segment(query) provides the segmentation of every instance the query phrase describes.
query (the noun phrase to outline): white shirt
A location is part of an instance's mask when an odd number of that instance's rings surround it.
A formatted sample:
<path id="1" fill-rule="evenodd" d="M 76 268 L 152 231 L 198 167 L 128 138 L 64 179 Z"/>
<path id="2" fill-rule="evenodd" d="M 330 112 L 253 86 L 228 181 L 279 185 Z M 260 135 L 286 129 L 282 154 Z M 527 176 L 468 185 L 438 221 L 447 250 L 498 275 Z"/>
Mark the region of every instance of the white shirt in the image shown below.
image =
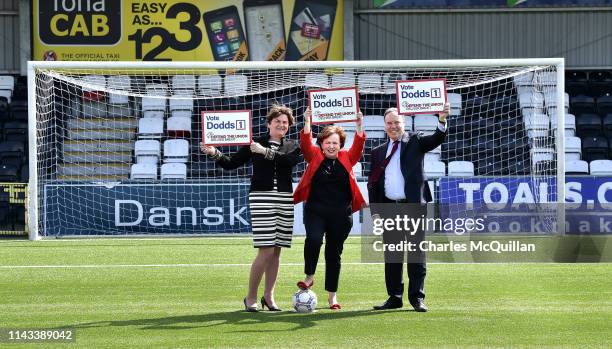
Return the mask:
<path id="1" fill-rule="evenodd" d="M 404 188 L 405 183 L 403 175 L 401 171 L 400 157 L 401 147 L 401 143 L 400 143 L 397 150 L 391 158 L 385 170 L 385 180 L 384 185 L 385 191 L 385 195 L 388 199 L 395 200 L 406 200 Z M 393 145 L 393 141 L 389 140 L 385 158 L 389 156 L 391 153 Z M 446 132 L 446 124 L 438 123 L 438 129 L 443 132 Z M 403 133 L 400 138 L 400 141 L 403 137 Z"/>

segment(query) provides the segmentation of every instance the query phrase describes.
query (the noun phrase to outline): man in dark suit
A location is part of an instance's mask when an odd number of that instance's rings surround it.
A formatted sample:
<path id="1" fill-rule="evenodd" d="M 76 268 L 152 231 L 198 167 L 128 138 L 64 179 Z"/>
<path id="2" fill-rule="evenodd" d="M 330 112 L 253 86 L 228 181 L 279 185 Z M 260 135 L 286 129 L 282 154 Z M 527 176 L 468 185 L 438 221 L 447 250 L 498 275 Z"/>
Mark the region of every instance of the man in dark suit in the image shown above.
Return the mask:
<path id="1" fill-rule="evenodd" d="M 389 214 L 389 206 L 394 214 L 401 213 L 417 218 L 426 214 L 426 203 L 432 201 L 432 196 L 424 174 L 424 155 L 442 144 L 446 135 L 446 119 L 451 106 L 447 103 L 443 112 L 438 115 L 439 123 L 437 130 L 431 135 L 425 136 L 421 133 L 405 133 L 404 128 L 404 117 L 398 114 L 397 108 L 390 108 L 386 110 L 384 115 L 385 129 L 389 141 L 373 150 L 371 156 L 370 175 L 368 179 L 369 201 L 374 214 L 376 204 L 386 204 L 378 206 L 385 208 L 385 216 Z M 404 292 L 403 271 L 403 265 L 404 257 L 403 253 L 393 255 L 385 253 L 385 279 L 387 291 L 389 298 L 384 304 L 373 307 L 378 310 L 402 308 L 403 304 L 402 296 Z M 418 312 L 426 312 L 428 309 L 424 302 L 424 282 L 426 274 L 426 266 L 423 254 L 417 260 L 408 256 L 407 271 L 409 280 L 408 299 L 413 308 Z M 392 235 L 386 232 L 383 236 L 384 243 L 392 243 L 399 242 L 398 238 L 409 239 L 406 233 L 400 234 L 396 232 Z M 425 233 L 420 231 L 417 236 L 421 236 Z"/>

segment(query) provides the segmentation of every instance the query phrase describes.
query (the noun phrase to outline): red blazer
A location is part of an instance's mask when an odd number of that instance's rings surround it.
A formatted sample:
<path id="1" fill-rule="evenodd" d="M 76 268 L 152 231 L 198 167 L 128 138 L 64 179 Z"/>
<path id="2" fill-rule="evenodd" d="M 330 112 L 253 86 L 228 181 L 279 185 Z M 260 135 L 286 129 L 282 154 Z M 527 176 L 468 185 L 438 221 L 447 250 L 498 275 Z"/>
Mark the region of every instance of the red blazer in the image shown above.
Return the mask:
<path id="1" fill-rule="evenodd" d="M 302 129 L 300 133 L 300 147 L 305 159 L 308 163 L 306 170 L 293 194 L 295 204 L 308 200 L 310 192 L 312 179 L 324 158 L 323 154 L 320 147 L 312 143 L 312 133 L 305 134 Z M 359 188 L 354 174 L 352 168 L 358 162 L 364 152 L 365 132 L 363 136 L 356 134 L 352 145 L 349 150 L 341 149 L 338 154 L 338 160 L 344 167 L 349 175 L 349 179 L 352 196 L 352 213 L 368 205 L 367 204 Z"/>

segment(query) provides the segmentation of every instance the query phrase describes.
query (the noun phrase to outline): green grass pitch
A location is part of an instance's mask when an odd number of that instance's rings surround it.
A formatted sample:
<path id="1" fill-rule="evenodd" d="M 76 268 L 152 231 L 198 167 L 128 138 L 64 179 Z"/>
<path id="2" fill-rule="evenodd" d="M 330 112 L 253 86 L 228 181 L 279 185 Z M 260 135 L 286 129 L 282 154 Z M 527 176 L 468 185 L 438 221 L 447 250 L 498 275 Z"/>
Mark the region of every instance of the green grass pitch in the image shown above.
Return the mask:
<path id="1" fill-rule="evenodd" d="M 0 347 L 133 348 L 190 348 L 205 347 L 326 348 L 330 347 L 363 348 L 612 348 L 612 264 L 429 264 L 426 285 L 428 313 L 417 313 L 406 308 L 397 311 L 375 312 L 370 308 L 386 299 L 382 264 L 360 264 L 360 239 L 349 239 L 345 247 L 339 292 L 340 311 L 321 309 L 312 314 L 297 314 L 290 311 L 290 299 L 302 274 L 303 238 L 295 238 L 293 248 L 283 250 L 281 269 L 276 291 L 276 299 L 283 312 L 247 313 L 241 310 L 250 264 L 255 253 L 249 239 L 200 238 L 196 239 L 128 239 L 28 241 L 0 241 L 0 328 L 76 328 L 76 342 L 61 344 L 42 343 L 20 344 L 0 343 Z M 319 305 L 325 305 L 323 254 L 313 290 L 319 295 Z"/>

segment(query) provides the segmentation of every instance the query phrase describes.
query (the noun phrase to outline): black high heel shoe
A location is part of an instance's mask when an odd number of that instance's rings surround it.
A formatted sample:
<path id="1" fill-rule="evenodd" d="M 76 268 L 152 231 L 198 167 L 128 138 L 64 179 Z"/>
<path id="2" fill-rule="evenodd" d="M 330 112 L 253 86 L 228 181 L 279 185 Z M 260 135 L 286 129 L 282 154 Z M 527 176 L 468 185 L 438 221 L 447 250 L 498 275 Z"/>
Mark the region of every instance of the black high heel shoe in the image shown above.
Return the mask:
<path id="1" fill-rule="evenodd" d="M 246 313 L 247 312 L 258 312 L 260 311 L 256 308 L 258 307 L 249 307 L 246 302 L 246 298 L 244 298 L 243 301 Z"/>
<path id="2" fill-rule="evenodd" d="M 269 311 L 281 311 L 281 309 L 280 308 L 272 307 L 266 302 L 265 297 L 261 297 L 261 301 L 262 309 L 266 309 L 264 308 L 267 307 Z"/>

